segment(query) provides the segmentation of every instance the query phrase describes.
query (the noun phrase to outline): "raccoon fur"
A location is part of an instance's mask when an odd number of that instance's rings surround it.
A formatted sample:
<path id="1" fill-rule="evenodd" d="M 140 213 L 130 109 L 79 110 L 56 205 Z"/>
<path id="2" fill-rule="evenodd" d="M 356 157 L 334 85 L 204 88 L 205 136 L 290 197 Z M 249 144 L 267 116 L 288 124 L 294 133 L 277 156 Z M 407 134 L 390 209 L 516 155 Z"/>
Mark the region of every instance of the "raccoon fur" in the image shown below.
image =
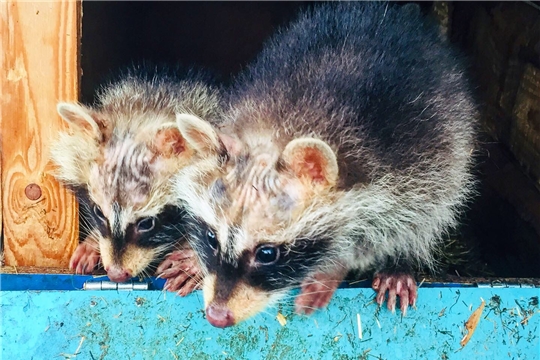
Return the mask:
<path id="1" fill-rule="evenodd" d="M 176 265 L 190 257 L 190 249 L 183 239 L 183 210 L 175 205 L 170 179 L 174 173 L 194 159 L 193 152 L 183 139 L 176 125 L 176 117 L 195 116 L 212 122 L 221 117 L 220 91 L 206 81 L 206 75 L 190 70 L 184 78 L 177 78 L 172 72 L 165 69 L 134 67 L 101 89 L 94 106 L 87 106 L 76 103 L 58 103 L 57 111 L 69 125 L 69 131 L 63 131 L 51 149 L 51 157 L 57 168 L 54 176 L 75 191 L 83 215 L 81 225 L 85 238 L 73 254 L 70 265 L 78 273 L 91 273 L 100 257 L 103 266 L 111 280 L 121 282 L 135 276 L 150 276 L 167 254 L 178 250 L 182 255 L 176 254 L 158 269 L 167 279 L 166 288 L 174 291 L 198 275 L 197 259 L 192 255 L 193 263 L 186 269 L 179 269 Z M 196 285 L 193 281 L 188 287 Z"/>
<path id="2" fill-rule="evenodd" d="M 259 312 L 282 297 L 290 289 L 300 286 L 301 292 L 296 301 L 297 311 L 308 313 L 327 304 L 336 288 L 349 271 L 378 272 L 373 285 L 379 292 L 377 299 L 381 304 L 387 289 L 394 302 L 397 292 L 403 312 L 416 300 L 416 284 L 410 274 L 398 272 L 409 264 L 433 265 L 433 254 L 445 232 L 456 225 L 460 211 L 471 195 L 474 183 L 470 172 L 476 122 L 476 109 L 465 75 L 462 57 L 439 37 L 436 26 L 412 8 L 383 3 L 346 2 L 320 5 L 302 13 L 289 27 L 278 32 L 265 46 L 261 54 L 237 79 L 231 90 L 226 119 L 221 129 L 208 130 L 209 125 L 202 120 L 180 119 L 179 126 L 187 142 L 204 154 L 205 162 L 183 168 L 175 177 L 177 197 L 189 214 L 187 226 L 188 240 L 198 255 L 205 274 L 203 288 L 207 320 L 216 327 L 231 326 Z"/>

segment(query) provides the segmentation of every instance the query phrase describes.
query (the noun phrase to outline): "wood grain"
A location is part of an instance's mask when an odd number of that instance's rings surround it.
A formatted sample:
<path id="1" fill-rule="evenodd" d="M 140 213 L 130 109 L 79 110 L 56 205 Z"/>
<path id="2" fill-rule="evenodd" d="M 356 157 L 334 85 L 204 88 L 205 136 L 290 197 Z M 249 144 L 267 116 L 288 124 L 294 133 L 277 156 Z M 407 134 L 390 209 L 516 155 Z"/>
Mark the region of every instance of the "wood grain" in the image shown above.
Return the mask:
<path id="1" fill-rule="evenodd" d="M 0 3 L 0 70 L 2 75 L 0 81 L 2 153 L 1 157 L 2 173 L 2 196 L 4 248 L 6 265 L 17 266 L 67 267 L 70 256 L 78 242 L 78 213 L 76 201 L 70 193 L 52 178 L 49 160 L 49 145 L 64 125 L 56 112 L 56 103 L 60 100 L 70 101 L 78 99 L 79 73 L 79 50 L 82 3 L 73 1 L 35 2 L 4 1 Z M 25 188 L 31 184 L 37 184 L 42 194 L 35 200 L 30 200 L 25 193 Z"/>
<path id="2" fill-rule="evenodd" d="M 3 215 L 2 217 L 3 211 L 3 203 L 2 201 L 3 197 L 3 193 L 2 188 L 3 190 L 2 171 L 3 165 L 1 160 L 3 152 L 2 143 L 2 119 L 3 115 L 0 111 L 0 266 L 4 266 L 4 250 L 3 227 Z M 3 54 L 3 48 L 1 40 L 0 43 L 0 54 Z M 1 89 L 2 86 L 0 84 L 0 100 L 3 93 Z M 0 30 L 4 29 L 0 26 Z M 4 74 L 2 71 L 2 77 Z"/>
<path id="3" fill-rule="evenodd" d="M 0 269 L 0 274 L 45 274 L 43 273 L 50 274 L 73 274 L 73 271 L 67 268 L 56 268 L 46 267 L 18 266 L 2 266 Z M 106 274 L 103 270 L 102 274 Z"/>

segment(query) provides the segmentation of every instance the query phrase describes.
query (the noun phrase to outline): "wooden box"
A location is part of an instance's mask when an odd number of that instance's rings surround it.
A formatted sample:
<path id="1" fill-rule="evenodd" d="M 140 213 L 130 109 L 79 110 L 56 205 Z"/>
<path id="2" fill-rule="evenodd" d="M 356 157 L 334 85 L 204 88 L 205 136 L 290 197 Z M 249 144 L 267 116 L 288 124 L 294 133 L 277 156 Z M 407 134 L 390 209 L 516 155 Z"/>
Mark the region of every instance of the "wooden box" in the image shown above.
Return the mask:
<path id="1" fill-rule="evenodd" d="M 58 100 L 91 102 L 97 86 L 115 70 L 141 59 L 172 63 L 179 61 L 211 68 L 226 82 L 260 51 L 263 40 L 307 2 L 83 2 L 66 0 L 53 2 L 0 1 L 1 100 L 0 135 L 1 156 L 0 213 L 3 259 L 0 277 L 0 305 L 3 329 L 0 359 L 63 357 L 88 359 L 223 358 L 364 358 L 537 358 L 540 343 L 538 305 L 540 277 L 540 45 L 540 11 L 535 3 L 502 3 L 420 2 L 422 9 L 440 19 L 441 34 L 468 53 L 474 66 L 470 74 L 478 84 L 484 130 L 480 142 L 478 173 L 481 182 L 480 195 L 464 218 L 464 228 L 452 237 L 463 239 L 479 260 L 448 264 L 447 276 L 428 280 L 421 288 L 419 305 L 404 318 L 375 306 L 368 281 L 338 291 L 329 308 L 310 317 L 293 316 L 292 300 L 231 329 L 217 331 L 205 321 L 201 293 L 184 298 L 159 291 L 164 283 L 152 278 L 128 291 L 81 290 L 86 282 L 107 281 L 101 277 L 72 275 L 66 266 L 78 242 L 78 213 L 75 198 L 52 178 L 48 154 L 49 143 L 64 125 L 54 109 Z M 469 345 L 461 347 L 466 322 L 479 308 L 484 309 L 477 329 Z M 285 315 L 286 325 L 276 319 L 277 311 Z M 470 277 L 488 274 L 491 278 Z M 148 290 L 134 289 L 146 285 Z"/>

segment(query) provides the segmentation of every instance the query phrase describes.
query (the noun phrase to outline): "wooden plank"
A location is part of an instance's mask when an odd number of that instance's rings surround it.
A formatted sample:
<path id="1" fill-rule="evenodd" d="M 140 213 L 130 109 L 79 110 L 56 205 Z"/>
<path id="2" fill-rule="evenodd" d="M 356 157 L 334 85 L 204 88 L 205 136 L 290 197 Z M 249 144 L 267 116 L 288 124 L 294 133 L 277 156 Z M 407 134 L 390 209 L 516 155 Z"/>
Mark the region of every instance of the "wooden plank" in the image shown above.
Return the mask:
<path id="1" fill-rule="evenodd" d="M 76 201 L 71 194 L 54 180 L 50 173 L 52 169 L 49 160 L 49 145 L 64 125 L 56 112 L 56 103 L 60 100 L 77 100 L 79 88 L 79 47 L 82 3 L 68 0 L 49 2 L 0 1 L 0 60 L 1 82 L 0 89 L 2 128 L 2 155 L 3 227 L 5 258 L 6 265 L 23 266 L 67 267 L 70 255 L 78 243 L 78 213 Z"/>
<path id="2" fill-rule="evenodd" d="M 0 82 L 0 266 L 4 266 L 5 263 L 4 258 L 4 248 L 3 225 L 3 180 L 2 173 L 3 165 L 2 161 L 3 147 L 3 140 L 2 123 L 3 113 L 1 109 L 3 106 L 3 101 L 2 101 L 4 93 L 3 88 L 3 82 L 5 78 L 5 73 L 3 69 L 3 58 L 2 54 L 5 54 L 5 48 L 2 34 L 5 30 L 3 18 L 0 13 L 0 76 L 1 74 Z M 3 11 L 4 4 L 0 4 L 0 11 Z"/>
<path id="3" fill-rule="evenodd" d="M 67 268 L 49 268 L 45 267 L 25 266 L 2 266 L 0 269 L 0 274 L 49 274 L 47 275 L 54 274 L 68 274 L 72 275 L 73 271 Z M 87 276 L 99 276 L 106 275 L 106 272 L 101 269 L 97 271 L 92 275 Z"/>

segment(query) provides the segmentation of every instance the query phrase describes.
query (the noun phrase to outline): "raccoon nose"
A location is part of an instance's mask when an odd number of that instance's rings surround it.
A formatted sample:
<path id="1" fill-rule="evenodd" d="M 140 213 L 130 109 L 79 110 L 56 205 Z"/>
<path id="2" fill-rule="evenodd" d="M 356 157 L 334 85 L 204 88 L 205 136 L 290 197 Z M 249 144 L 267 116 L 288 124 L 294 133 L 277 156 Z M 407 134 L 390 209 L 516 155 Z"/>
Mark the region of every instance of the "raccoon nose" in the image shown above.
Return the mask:
<path id="1" fill-rule="evenodd" d="M 132 277 L 130 271 L 126 270 L 123 268 L 119 266 L 115 265 L 111 265 L 111 266 L 105 269 L 110 280 L 116 282 L 124 282 L 131 278 Z"/>
<path id="2" fill-rule="evenodd" d="M 218 304 L 212 303 L 207 307 L 206 312 L 206 317 L 209 322 L 214 326 L 220 328 L 230 327 L 230 326 L 234 325 L 234 319 L 232 311 L 226 307 Z"/>

